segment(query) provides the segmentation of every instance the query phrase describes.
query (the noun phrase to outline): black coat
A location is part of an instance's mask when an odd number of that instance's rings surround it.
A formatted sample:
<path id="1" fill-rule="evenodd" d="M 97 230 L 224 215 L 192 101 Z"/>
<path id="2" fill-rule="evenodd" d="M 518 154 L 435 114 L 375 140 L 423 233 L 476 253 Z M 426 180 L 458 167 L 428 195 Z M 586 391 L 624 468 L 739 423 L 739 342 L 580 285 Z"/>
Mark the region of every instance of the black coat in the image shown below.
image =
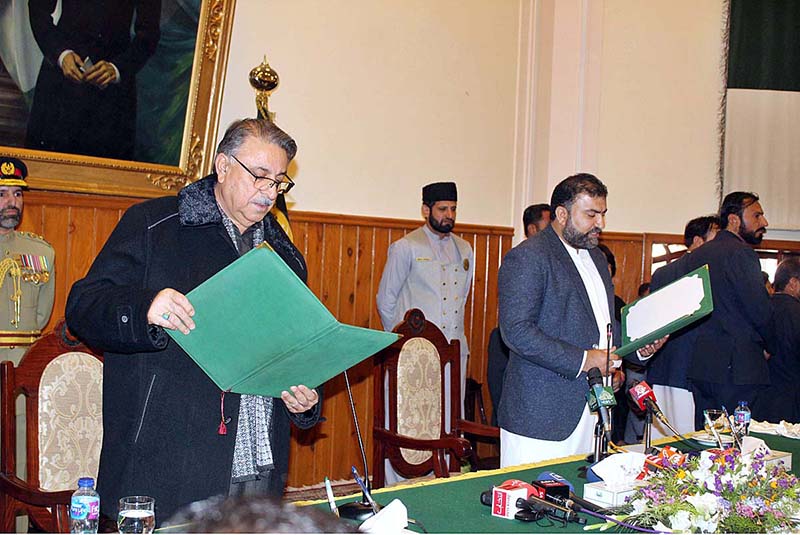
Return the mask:
<path id="1" fill-rule="evenodd" d="M 736 235 L 728 231 L 720 231 L 715 238 L 687 256 L 685 267 L 687 273 L 708 263 L 714 310 L 710 315 L 696 324 L 696 338 L 689 371 L 689 378 L 710 383 L 741 385 L 760 385 L 769 384 L 769 371 L 763 352 L 772 341 L 771 328 L 772 308 L 763 281 L 758 256 L 754 250 Z"/>
<path id="2" fill-rule="evenodd" d="M 800 300 L 788 294 L 776 293 L 772 298 L 774 308 L 775 352 L 768 362 L 770 373 L 771 385 L 760 394 L 754 411 L 761 419 L 776 423 L 785 420 L 792 423 L 800 423 Z"/>
<path id="3" fill-rule="evenodd" d="M 148 325 L 146 314 L 155 295 L 167 286 L 185 294 L 239 257 L 225 229 L 212 191 L 216 180 L 213 175 L 183 189 L 177 197 L 167 197 L 148 201 L 128 209 L 84 278 L 72 286 L 65 315 L 70 329 L 89 345 L 104 352 L 103 417 L 104 432 L 98 481 L 102 512 L 116 519 L 118 498 L 141 493 L 155 497 L 157 523 L 165 522 L 179 506 L 229 491 L 240 395 L 225 394 L 224 415 L 229 419 L 227 435 L 219 435 L 221 391 L 183 350 L 159 327 Z M 301 415 L 290 414 L 281 400 L 276 398 L 270 435 L 277 477 L 271 479 L 271 491 L 279 496 L 283 489 L 288 466 L 290 419 L 305 429 L 318 422 L 322 398 L 315 408 Z M 306 274 L 305 262 L 269 213 L 265 221 L 265 239 L 304 281 Z M 266 325 L 275 325 L 276 318 L 265 318 Z"/>

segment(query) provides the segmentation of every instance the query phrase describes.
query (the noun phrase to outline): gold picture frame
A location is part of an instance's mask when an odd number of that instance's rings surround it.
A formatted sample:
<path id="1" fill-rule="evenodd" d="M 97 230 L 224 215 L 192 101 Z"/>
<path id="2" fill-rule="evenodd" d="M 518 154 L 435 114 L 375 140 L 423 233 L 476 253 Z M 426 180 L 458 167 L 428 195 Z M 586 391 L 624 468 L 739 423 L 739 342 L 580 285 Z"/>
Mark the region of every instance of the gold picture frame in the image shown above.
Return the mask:
<path id="1" fill-rule="evenodd" d="M 0 153 L 15 156 L 26 162 L 29 171 L 28 182 L 31 189 L 42 190 L 102 194 L 135 197 L 157 197 L 173 192 L 206 174 L 210 168 L 214 153 L 234 14 L 235 0 L 202 0 L 189 92 L 189 99 L 185 121 L 179 162 L 177 166 L 111 159 L 10 147 L 0 147 Z"/>

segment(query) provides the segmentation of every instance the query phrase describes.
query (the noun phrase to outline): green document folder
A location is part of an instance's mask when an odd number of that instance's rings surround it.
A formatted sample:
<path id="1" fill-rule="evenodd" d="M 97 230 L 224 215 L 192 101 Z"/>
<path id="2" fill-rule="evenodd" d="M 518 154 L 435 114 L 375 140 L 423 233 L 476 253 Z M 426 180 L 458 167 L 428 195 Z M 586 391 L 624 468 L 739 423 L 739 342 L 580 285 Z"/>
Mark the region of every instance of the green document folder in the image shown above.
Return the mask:
<path id="1" fill-rule="evenodd" d="M 397 340 L 398 334 L 341 324 L 275 252 L 264 246 L 250 251 L 187 294 L 195 309 L 196 328 L 187 335 L 171 330 L 166 331 L 222 390 L 245 394 L 254 394 L 277 397 L 291 386 L 301 384 L 314 388 L 379 351 Z"/>
<path id="2" fill-rule="evenodd" d="M 624 356 L 666 335 L 674 332 L 710 314 L 713 310 L 713 302 L 707 264 L 662 288 L 622 308 L 622 346 L 615 351 L 617 355 Z"/>

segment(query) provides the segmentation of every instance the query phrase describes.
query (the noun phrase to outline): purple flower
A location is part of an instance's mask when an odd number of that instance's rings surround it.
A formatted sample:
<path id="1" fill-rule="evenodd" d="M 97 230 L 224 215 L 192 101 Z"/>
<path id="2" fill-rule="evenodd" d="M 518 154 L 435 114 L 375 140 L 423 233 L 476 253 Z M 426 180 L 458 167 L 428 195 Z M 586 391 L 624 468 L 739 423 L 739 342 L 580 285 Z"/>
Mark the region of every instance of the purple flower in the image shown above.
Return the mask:
<path id="1" fill-rule="evenodd" d="M 745 517 L 750 518 L 754 518 L 754 513 L 752 508 L 742 502 L 737 502 L 735 509 L 738 514 Z"/>

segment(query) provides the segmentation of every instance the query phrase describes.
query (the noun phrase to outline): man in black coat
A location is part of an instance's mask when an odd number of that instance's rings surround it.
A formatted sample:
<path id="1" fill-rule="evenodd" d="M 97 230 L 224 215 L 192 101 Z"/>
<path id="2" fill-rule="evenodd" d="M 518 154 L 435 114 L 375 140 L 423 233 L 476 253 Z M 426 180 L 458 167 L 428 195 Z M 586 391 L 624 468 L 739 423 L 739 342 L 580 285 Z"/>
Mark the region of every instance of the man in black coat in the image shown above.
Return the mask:
<path id="1" fill-rule="evenodd" d="M 321 394 L 302 385 L 287 387 L 280 399 L 222 392 L 196 363 L 163 330 L 176 329 L 188 335 L 194 327 L 194 308 L 184 295 L 261 242 L 266 241 L 303 281 L 307 275 L 306 263 L 269 211 L 279 193 L 286 193 L 292 183 L 285 170 L 297 151 L 294 140 L 268 120 L 248 119 L 231 124 L 217 150 L 214 173 L 182 189 L 177 197 L 166 197 L 145 202 L 128 209 L 83 280 L 76 282 L 69 295 L 65 317 L 71 330 L 89 345 L 104 352 L 103 405 L 103 439 L 98 480 L 102 513 L 116 519 L 118 498 L 129 495 L 147 495 L 155 497 L 157 525 L 171 516 L 180 506 L 215 495 L 282 494 L 288 468 L 290 421 L 304 429 L 319 421 Z M 268 317 L 263 321 L 273 329 L 281 329 L 282 318 Z"/>
<path id="2" fill-rule="evenodd" d="M 761 244 L 768 223 L 757 195 L 747 192 L 732 192 L 725 197 L 720 208 L 720 231 L 714 239 L 687 256 L 685 274 L 708 263 L 714 310 L 709 316 L 697 324 L 694 347 L 688 375 L 692 382 L 692 391 L 695 403 L 695 426 L 699 429 L 703 427 L 703 409 L 725 407 L 732 412 L 741 400 L 747 401 L 753 407 L 763 386 L 769 384 L 769 372 L 764 353 L 772 339 L 770 324 L 772 315 L 772 308 L 762 279 L 759 258 L 751 246 Z M 760 418 L 755 410 L 752 418 Z"/>
<path id="3" fill-rule="evenodd" d="M 800 257 L 789 257 L 781 262 L 776 270 L 774 285 L 775 292 L 771 299 L 774 309 L 774 331 L 775 337 L 774 352 L 768 362 L 771 384 L 762 393 L 754 410 L 759 419 L 777 423 L 783 420 L 793 423 L 800 423 Z"/>
<path id="4" fill-rule="evenodd" d="M 30 21 L 34 36 L 44 56 L 37 81 L 27 132 L 26 147 L 34 149 L 125 159 L 132 159 L 136 130 L 136 74 L 155 51 L 160 37 L 161 0 L 62 0 L 60 16 L 55 24 L 51 16 L 57 4 L 56 0 L 29 0 Z M 88 58 L 92 64 L 84 63 Z"/>
<path id="5" fill-rule="evenodd" d="M 646 372 L 646 379 L 653 389 L 665 415 L 679 432 L 687 433 L 695 430 L 694 413 L 694 402 L 689 383 L 688 373 L 695 342 L 696 329 L 691 325 L 672 334 L 662 350 L 653 357 L 648 364 Z M 715 214 L 692 219 L 686 224 L 684 232 L 684 243 L 687 248 L 683 256 L 659 268 L 653 273 L 650 287 L 652 292 L 658 290 L 686 274 L 685 264 L 689 261 L 689 255 L 703 245 L 714 238 L 719 230 L 719 220 Z M 653 423 L 653 436 L 672 436 L 672 432 L 657 421 Z"/>

